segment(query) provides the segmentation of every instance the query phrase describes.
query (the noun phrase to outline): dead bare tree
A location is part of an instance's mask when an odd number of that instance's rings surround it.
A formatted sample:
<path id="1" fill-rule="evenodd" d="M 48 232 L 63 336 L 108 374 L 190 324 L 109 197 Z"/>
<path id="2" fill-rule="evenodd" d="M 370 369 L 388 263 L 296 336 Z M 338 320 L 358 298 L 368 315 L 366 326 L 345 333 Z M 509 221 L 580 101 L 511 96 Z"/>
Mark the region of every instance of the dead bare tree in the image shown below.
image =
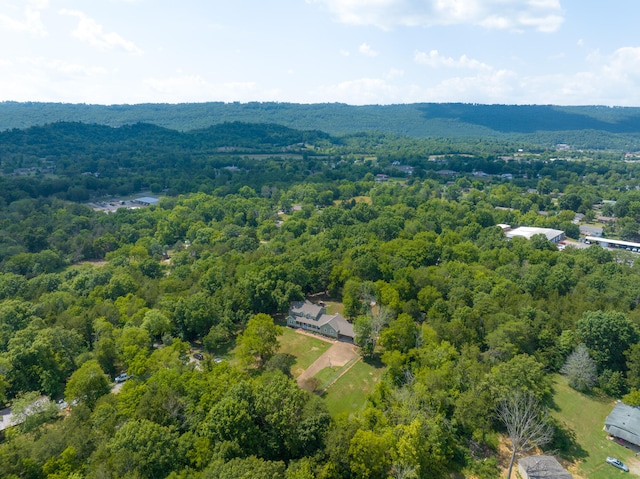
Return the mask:
<path id="1" fill-rule="evenodd" d="M 396 464 L 392 467 L 391 474 L 392 479 L 415 479 L 419 477 L 416 467 L 407 465 L 400 464 Z"/>
<path id="2" fill-rule="evenodd" d="M 505 425 L 511 443 L 512 453 L 509 465 L 507 479 L 511 478 L 512 469 L 517 455 L 548 443 L 552 440 L 554 431 L 547 417 L 546 412 L 541 406 L 537 398 L 528 392 L 515 391 L 512 395 L 499 402 L 496 410 L 498 419 Z"/>

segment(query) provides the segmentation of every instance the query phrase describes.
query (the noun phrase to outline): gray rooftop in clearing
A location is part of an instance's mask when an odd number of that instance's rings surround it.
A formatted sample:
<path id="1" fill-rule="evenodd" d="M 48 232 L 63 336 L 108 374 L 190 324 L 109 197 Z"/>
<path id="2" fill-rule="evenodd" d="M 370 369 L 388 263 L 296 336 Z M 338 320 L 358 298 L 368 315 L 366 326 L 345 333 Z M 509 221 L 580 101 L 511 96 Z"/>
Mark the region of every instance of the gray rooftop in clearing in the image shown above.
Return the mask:
<path id="1" fill-rule="evenodd" d="M 636 445 L 640 445 L 640 408 L 630 406 L 621 402 L 618 402 L 605 421 L 605 430 L 610 434 Z"/>

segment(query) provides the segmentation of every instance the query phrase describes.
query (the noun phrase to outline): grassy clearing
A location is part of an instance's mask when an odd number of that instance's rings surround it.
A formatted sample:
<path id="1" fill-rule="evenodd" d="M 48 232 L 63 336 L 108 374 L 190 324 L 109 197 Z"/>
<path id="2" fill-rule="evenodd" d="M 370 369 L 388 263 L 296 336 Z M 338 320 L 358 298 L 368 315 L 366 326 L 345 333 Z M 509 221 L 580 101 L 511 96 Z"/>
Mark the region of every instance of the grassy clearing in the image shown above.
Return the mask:
<path id="1" fill-rule="evenodd" d="M 331 378 L 342 368 L 337 366 L 333 366 L 331 367 L 327 367 L 318 372 L 314 377 L 318 380 L 319 385 L 325 384 Z"/>
<path id="2" fill-rule="evenodd" d="M 334 314 L 338 313 L 342 314 L 343 312 L 343 307 L 344 309 L 343 303 L 339 302 L 331 301 L 325 301 L 325 305 L 327 313 L 328 314 Z"/>
<path id="3" fill-rule="evenodd" d="M 605 419 L 612 410 L 614 403 L 611 399 L 606 399 L 595 396 L 582 394 L 570 388 L 564 377 L 558 376 L 554 380 L 554 400 L 556 407 L 552 414 L 574 437 L 573 446 L 567 451 L 562 451 L 561 456 L 578 464 L 578 472 L 584 479 L 608 479 L 617 476 L 622 472 L 605 463 L 606 456 L 614 456 L 629 465 L 635 454 L 630 450 L 608 439 L 606 433 L 603 429 Z M 631 473 L 626 476 L 637 477 Z"/>
<path id="4" fill-rule="evenodd" d="M 290 328 L 283 328 L 283 334 L 279 338 L 280 347 L 279 352 L 293 355 L 297 359 L 292 367 L 291 371 L 294 377 L 298 376 L 306 369 L 321 355 L 331 346 L 331 343 L 309 336 L 302 334 L 296 332 Z"/>
<path id="5" fill-rule="evenodd" d="M 365 404 L 367 395 L 371 393 L 384 372 L 384 368 L 378 365 L 372 365 L 359 360 L 348 372 L 334 383 L 327 391 L 324 395 L 329 412 L 333 415 L 344 413 L 348 413 L 363 408 Z"/>
<path id="6" fill-rule="evenodd" d="M 372 202 L 371 197 L 367 196 L 356 196 L 352 198 L 357 203 L 364 202 L 362 203 L 372 204 Z M 335 206 L 339 206 L 341 204 L 345 201 L 350 201 L 351 199 L 347 200 L 334 200 L 334 204 Z"/>

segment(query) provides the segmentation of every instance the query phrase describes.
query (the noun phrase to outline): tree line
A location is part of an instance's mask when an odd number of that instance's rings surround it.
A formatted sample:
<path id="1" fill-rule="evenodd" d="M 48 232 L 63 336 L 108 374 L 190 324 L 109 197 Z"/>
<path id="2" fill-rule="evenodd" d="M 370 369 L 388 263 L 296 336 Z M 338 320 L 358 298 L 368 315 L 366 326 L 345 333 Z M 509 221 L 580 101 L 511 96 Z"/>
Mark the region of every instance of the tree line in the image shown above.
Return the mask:
<path id="1" fill-rule="evenodd" d="M 633 253 L 592 247 L 560 250 L 543 236 L 507 241 L 499 224 L 570 228 L 576 212 L 595 215 L 594 207 L 607 199 L 613 215 L 637 226 L 635 165 L 604 159 L 581 162 L 550 161 L 532 156 L 515 163 L 484 157 L 485 165 L 517 170 L 528 177 L 508 182 L 496 175 L 482 181 L 466 171 L 475 159 L 459 155 L 433 165 L 427 154 L 402 161 L 422 166 L 423 173 L 376 183 L 374 173 L 392 170 L 393 156 L 364 161 L 360 153 L 332 152 L 325 157 L 290 160 L 247 159 L 244 165 L 253 169 L 272 162 L 294 170 L 293 176 L 262 179 L 257 185 L 229 176 L 217 190 L 162 197 L 157 206 L 107 214 L 54 197 L 7 199 L 0 207 L 3 234 L 0 267 L 0 398 L 19 411 L 41 394 L 70 403 L 69 416 L 60 416 L 54 406 L 43 408 L 18 427 L 9 430 L 0 446 L 0 468 L 7 477 L 56 478 L 60 477 L 283 478 L 332 478 L 445 477 L 453 470 L 488 478 L 496 476 L 498 433 L 507 432 L 497 413 L 515 391 L 543 406 L 551 400 L 551 373 L 563 372 L 577 389 L 594 388 L 613 397 L 637 393 L 640 364 L 637 267 Z M 291 376 L 290 359 L 278 354 L 279 325 L 291 302 L 322 291 L 342 303 L 365 360 L 382 362 L 386 372 L 363 408 L 346 416 L 330 417 L 322 398 L 299 388 Z M 213 357 L 229 350 L 223 362 L 189 360 L 192 344 L 199 344 Z M 568 451 L 567 434 L 557 423 L 550 447 Z M 111 379 L 123 371 L 133 375 L 116 395 L 109 392 Z M 436 169 L 454 165 L 457 176 L 443 178 Z M 621 225 L 614 221 L 611 233 L 621 234 Z"/>

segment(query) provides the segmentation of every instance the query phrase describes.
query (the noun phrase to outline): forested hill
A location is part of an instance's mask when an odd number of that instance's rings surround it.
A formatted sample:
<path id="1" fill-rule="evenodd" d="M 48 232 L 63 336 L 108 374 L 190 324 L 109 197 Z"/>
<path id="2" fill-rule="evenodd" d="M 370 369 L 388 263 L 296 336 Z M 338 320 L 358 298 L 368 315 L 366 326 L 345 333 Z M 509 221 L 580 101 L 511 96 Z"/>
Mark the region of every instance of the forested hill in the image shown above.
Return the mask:
<path id="1" fill-rule="evenodd" d="M 334 134 L 373 131 L 399 134 L 417 137 L 434 136 L 454 137 L 467 136 L 493 136 L 589 130 L 606 134 L 636 134 L 640 132 L 640 108 L 605 107 L 599 106 L 566 107 L 546 105 L 489 105 L 450 103 L 439 104 L 431 103 L 356 106 L 334 103 L 328 104 L 259 103 L 224 103 L 220 102 L 180 104 L 97 105 L 50 103 L 30 103 L 2 102 L 0 106 L 0 131 L 62 121 L 76 121 L 114 126 L 144 122 L 179 131 L 203 129 L 216 124 L 237 121 L 257 123 L 274 123 L 301 130 L 319 130 Z"/>

